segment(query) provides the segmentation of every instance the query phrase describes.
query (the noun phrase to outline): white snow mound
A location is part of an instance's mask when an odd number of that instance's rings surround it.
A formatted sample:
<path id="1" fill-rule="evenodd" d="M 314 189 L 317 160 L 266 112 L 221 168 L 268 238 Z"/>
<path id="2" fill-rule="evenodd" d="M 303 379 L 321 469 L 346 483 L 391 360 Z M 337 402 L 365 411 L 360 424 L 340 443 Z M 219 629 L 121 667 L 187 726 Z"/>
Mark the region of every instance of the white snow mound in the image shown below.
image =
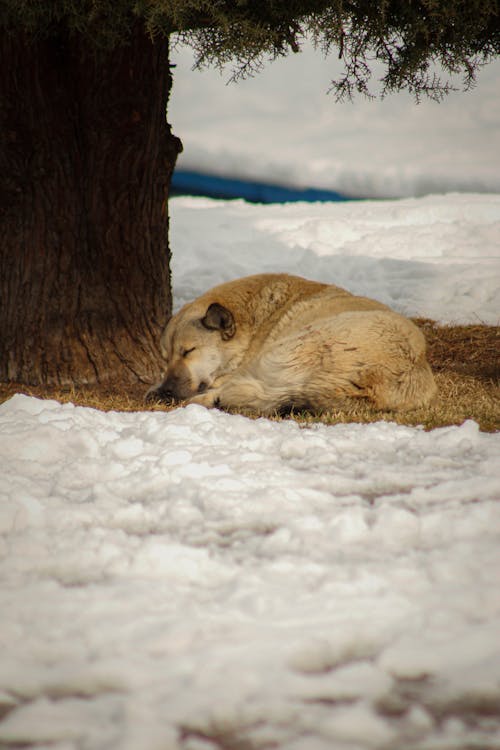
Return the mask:
<path id="1" fill-rule="evenodd" d="M 500 596 L 499 435 L 481 433 L 474 422 L 429 432 L 388 423 L 301 427 L 291 421 L 252 420 L 192 406 L 165 413 L 105 413 L 17 395 L 0 407 L 0 529 L 1 577 L 0 744 L 58 748 L 195 749 L 222 746 L 275 747 L 290 750 L 405 747 L 498 747 L 500 742 Z"/>

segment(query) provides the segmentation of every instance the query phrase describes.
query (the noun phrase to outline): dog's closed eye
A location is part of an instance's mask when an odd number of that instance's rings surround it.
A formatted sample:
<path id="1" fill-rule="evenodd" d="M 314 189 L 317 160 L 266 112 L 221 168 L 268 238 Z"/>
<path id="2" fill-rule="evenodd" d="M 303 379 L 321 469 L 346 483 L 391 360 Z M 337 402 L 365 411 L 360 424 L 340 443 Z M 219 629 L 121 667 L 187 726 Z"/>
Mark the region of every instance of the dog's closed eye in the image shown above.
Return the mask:
<path id="1" fill-rule="evenodd" d="M 181 355 L 184 359 L 185 358 L 196 349 L 196 347 L 192 347 L 192 348 L 182 351 Z"/>

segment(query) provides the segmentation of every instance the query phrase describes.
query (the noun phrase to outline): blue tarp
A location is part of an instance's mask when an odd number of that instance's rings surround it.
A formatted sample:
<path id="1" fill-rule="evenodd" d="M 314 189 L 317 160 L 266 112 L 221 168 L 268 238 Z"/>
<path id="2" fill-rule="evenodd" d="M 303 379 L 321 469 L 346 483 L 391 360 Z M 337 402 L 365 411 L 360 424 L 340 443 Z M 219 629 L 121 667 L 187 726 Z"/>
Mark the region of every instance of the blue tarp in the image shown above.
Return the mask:
<path id="1" fill-rule="evenodd" d="M 354 199 L 334 191 L 315 189 L 295 189 L 272 184 L 220 177 L 186 170 L 176 170 L 173 175 L 171 186 L 171 195 L 189 195 L 204 196 L 222 199 L 232 199 L 241 198 L 251 202 L 260 203 L 278 203 L 302 201 L 310 202 L 321 201 L 345 201 Z"/>

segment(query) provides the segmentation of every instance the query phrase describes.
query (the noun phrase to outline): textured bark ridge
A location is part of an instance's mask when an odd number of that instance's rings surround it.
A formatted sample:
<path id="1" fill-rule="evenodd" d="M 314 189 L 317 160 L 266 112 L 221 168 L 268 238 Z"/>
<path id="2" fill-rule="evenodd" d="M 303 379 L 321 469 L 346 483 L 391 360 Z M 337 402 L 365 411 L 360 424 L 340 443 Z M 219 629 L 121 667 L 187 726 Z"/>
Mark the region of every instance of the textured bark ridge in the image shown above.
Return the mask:
<path id="1" fill-rule="evenodd" d="M 153 381 L 158 375 L 158 342 L 160 332 L 171 312 L 167 202 L 170 180 L 181 145 L 166 123 L 166 107 L 171 84 L 167 43 L 155 45 L 139 30 L 128 45 L 106 53 L 97 52 L 82 37 L 65 35 L 35 42 L 20 35 L 4 35 L 0 43 L 0 230 L 0 379 L 51 384 L 104 382 L 112 379 L 124 382 Z"/>

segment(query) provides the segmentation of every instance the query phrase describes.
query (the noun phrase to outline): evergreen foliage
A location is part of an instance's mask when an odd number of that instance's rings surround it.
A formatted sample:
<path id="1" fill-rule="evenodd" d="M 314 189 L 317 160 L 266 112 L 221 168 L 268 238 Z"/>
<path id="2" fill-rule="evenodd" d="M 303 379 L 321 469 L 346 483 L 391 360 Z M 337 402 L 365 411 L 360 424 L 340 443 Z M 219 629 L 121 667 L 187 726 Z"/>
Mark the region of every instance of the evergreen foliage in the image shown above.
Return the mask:
<path id="1" fill-rule="evenodd" d="M 125 43 L 133 27 L 141 22 L 152 39 L 176 34 L 176 38 L 192 46 L 197 56 L 197 66 L 231 64 L 234 78 L 250 75 L 259 70 L 266 60 L 297 52 L 306 37 L 311 37 L 318 48 L 326 54 L 335 51 L 344 63 L 344 74 L 331 85 L 338 98 L 351 97 L 356 91 L 370 96 L 371 63 L 378 61 L 384 65 L 385 73 L 382 79 L 382 95 L 407 88 L 418 99 L 423 93 L 439 100 L 451 87 L 433 71 L 440 69 L 446 74 L 462 74 L 465 88 L 472 85 L 479 68 L 500 53 L 500 20 L 498 0 L 347 0 L 207 0 L 2 0 L 0 7 L 0 26 L 22 28 L 36 34 L 50 34 L 64 26 L 69 32 L 82 34 L 92 39 L 96 46 L 108 48 Z"/>
<path id="2" fill-rule="evenodd" d="M 0 22 L 5 28 L 22 27 L 38 36 L 58 32 L 65 26 L 70 33 L 80 33 L 92 39 L 98 47 L 110 47 L 126 42 L 132 28 L 141 22 L 152 38 L 174 34 L 195 49 L 198 66 L 232 64 L 235 78 L 253 74 L 269 59 L 299 51 L 302 43 L 308 35 L 326 55 L 336 49 L 345 66 L 344 75 L 331 85 L 338 98 L 351 97 L 354 92 L 370 94 L 371 62 L 377 60 L 385 65 L 385 74 L 382 80 L 382 94 L 406 88 L 418 98 L 424 93 L 438 99 L 451 88 L 434 73 L 434 63 L 450 74 L 462 73 L 466 88 L 474 82 L 477 69 L 500 53 L 500 18 L 497 0 L 392 0 L 358 0 L 354 2 L 310 0 L 238 0 L 231 2 L 220 0 L 44 0 L 3 0 L 0 10 Z"/>
<path id="3" fill-rule="evenodd" d="M 60 32 L 61 28 L 87 36 L 99 47 L 109 48 L 126 42 L 133 28 L 140 22 L 152 38 L 172 36 L 194 47 L 198 65 L 232 65 L 234 78 L 253 74 L 269 59 L 299 51 L 305 38 L 311 37 L 318 48 L 327 54 L 335 52 L 344 62 L 344 74 L 331 85 L 338 98 L 351 97 L 355 91 L 370 95 L 371 64 L 380 61 L 384 67 L 381 94 L 407 89 L 418 98 L 423 94 L 440 99 L 451 87 L 433 71 L 440 68 L 447 75 L 462 74 L 465 88 L 473 84 L 478 69 L 500 53 L 500 12 L 497 0 L 284 0 L 0 0 L 0 24 L 5 28 L 23 28 L 38 35 Z"/>

